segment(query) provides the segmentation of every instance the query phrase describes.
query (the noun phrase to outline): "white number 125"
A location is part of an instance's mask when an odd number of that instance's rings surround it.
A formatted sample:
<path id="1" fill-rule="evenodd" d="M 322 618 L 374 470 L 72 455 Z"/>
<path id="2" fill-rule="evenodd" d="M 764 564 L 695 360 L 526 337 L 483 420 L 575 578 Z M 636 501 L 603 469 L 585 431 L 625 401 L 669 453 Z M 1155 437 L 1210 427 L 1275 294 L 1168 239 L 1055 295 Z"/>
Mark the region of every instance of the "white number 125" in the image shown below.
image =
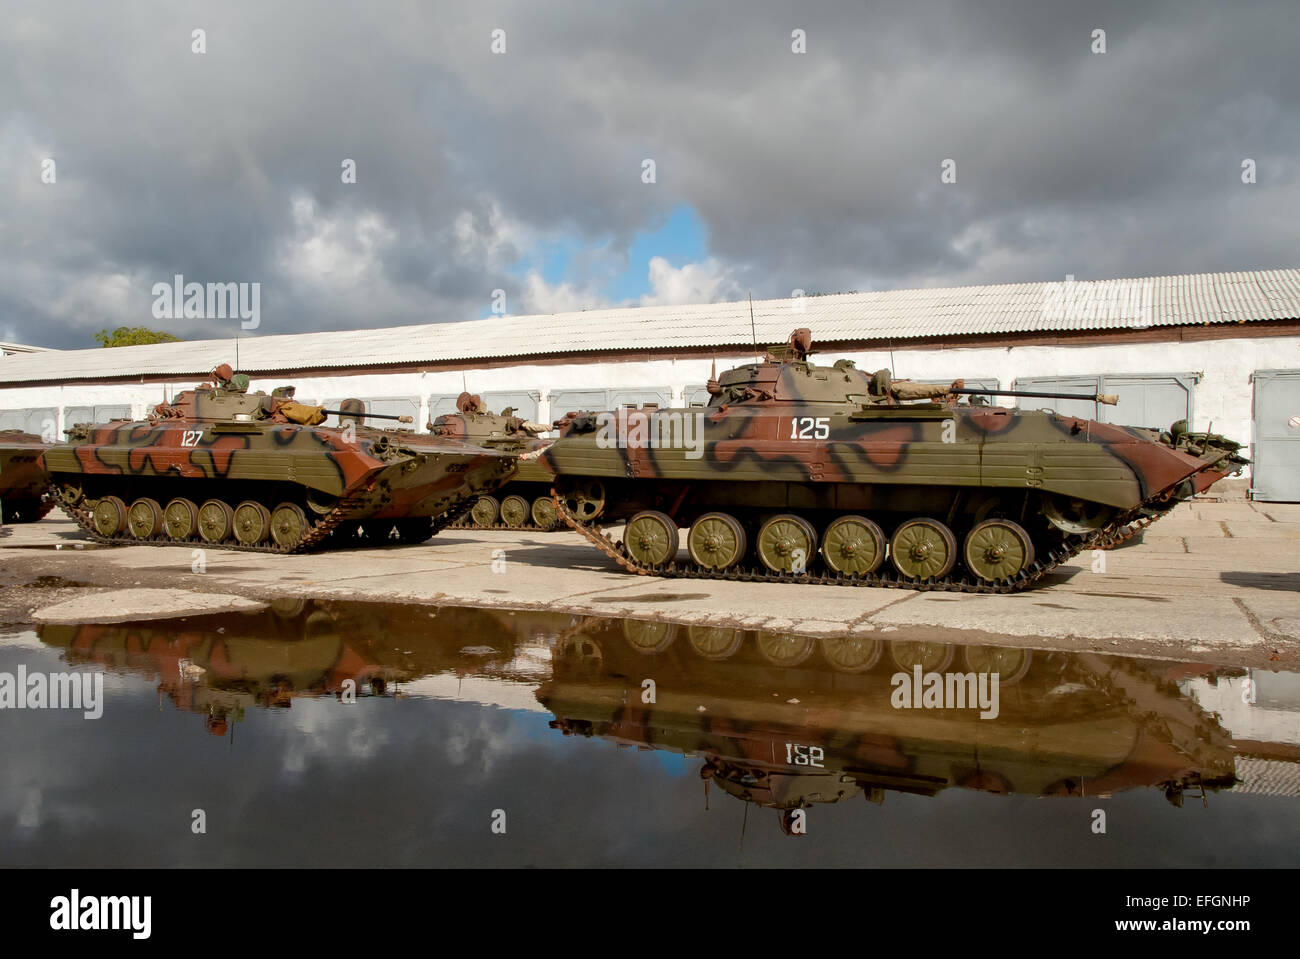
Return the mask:
<path id="1" fill-rule="evenodd" d="M 799 418 L 792 418 L 792 426 L 791 439 L 827 439 L 829 435 L 829 417 L 823 417 L 813 418 L 809 416 Z"/>

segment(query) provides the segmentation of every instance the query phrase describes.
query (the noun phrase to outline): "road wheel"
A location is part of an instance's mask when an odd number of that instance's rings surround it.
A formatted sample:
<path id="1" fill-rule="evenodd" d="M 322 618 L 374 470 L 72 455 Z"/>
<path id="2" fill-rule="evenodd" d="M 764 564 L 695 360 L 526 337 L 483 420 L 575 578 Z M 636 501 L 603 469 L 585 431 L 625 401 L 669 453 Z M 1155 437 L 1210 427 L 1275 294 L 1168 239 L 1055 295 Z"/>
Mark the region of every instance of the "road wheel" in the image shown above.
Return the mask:
<path id="1" fill-rule="evenodd" d="M 261 503 L 247 499 L 236 506 L 233 513 L 233 531 L 236 539 L 241 545 L 250 546 L 258 544 L 266 540 L 270 532 L 270 513 Z"/>
<path id="2" fill-rule="evenodd" d="M 805 572 L 814 555 L 817 539 L 815 531 L 808 522 L 792 514 L 781 514 L 768 520 L 760 527 L 756 541 L 756 551 L 760 561 L 768 569 L 774 572 Z"/>
<path id="3" fill-rule="evenodd" d="M 470 516 L 475 526 L 482 528 L 490 527 L 496 524 L 500 515 L 500 504 L 495 497 L 485 495 L 478 498 L 471 510 Z"/>
<path id="4" fill-rule="evenodd" d="M 199 533 L 204 541 L 215 544 L 223 542 L 231 536 L 233 529 L 233 509 L 223 501 L 209 498 L 199 509 Z"/>
<path id="5" fill-rule="evenodd" d="M 875 572 L 884 561 L 886 554 L 886 541 L 883 532 L 877 524 L 863 516 L 849 515 L 837 518 L 825 529 L 821 544 L 821 553 L 828 567 L 836 572 L 851 575 L 863 575 Z"/>
<path id="6" fill-rule="evenodd" d="M 688 642 L 694 652 L 702 658 L 711 661 L 721 661 L 729 658 L 739 650 L 743 642 L 743 630 L 725 627 L 714 627 L 692 624 L 687 627 Z"/>
<path id="7" fill-rule="evenodd" d="M 557 484 L 559 495 L 567 510 L 579 521 L 585 523 L 595 520 L 603 513 L 605 502 L 605 490 L 602 482 L 597 479 L 585 479 L 573 481 L 565 481 L 562 486 Z"/>
<path id="8" fill-rule="evenodd" d="M 115 496 L 106 496 L 98 501 L 93 508 L 91 513 L 92 525 L 98 534 L 105 537 L 114 537 L 120 534 L 126 525 L 127 510 L 123 500 Z"/>
<path id="9" fill-rule="evenodd" d="M 687 536 L 689 554 L 695 563 L 706 568 L 723 570 L 731 567 L 742 561 L 747 549 L 747 539 L 744 529 L 736 519 L 726 513 L 712 512 L 700 516 L 691 526 Z"/>
<path id="10" fill-rule="evenodd" d="M 658 653 L 667 649 L 674 641 L 678 628 L 676 623 L 631 620 L 625 619 L 622 623 L 623 633 L 629 645 L 638 652 L 647 654 Z"/>
<path id="11" fill-rule="evenodd" d="M 1026 675 L 1033 661 L 1033 650 L 1005 647 L 981 646 L 964 646 L 963 657 L 969 670 L 978 673 L 998 673 L 1000 686 L 1008 686 L 1018 682 Z"/>
<path id="12" fill-rule="evenodd" d="M 657 568 L 675 559 L 679 549 L 679 532 L 675 522 L 663 512 L 648 510 L 637 513 L 628 522 L 622 538 L 628 553 L 639 564 Z"/>
<path id="13" fill-rule="evenodd" d="M 279 547 L 289 550 L 296 548 L 302 541 L 309 531 L 309 525 L 303 509 L 295 504 L 286 502 L 278 505 L 270 515 L 270 534 L 272 539 Z"/>
<path id="14" fill-rule="evenodd" d="M 957 547 L 955 537 L 945 525 L 933 519 L 923 518 L 906 521 L 895 531 L 890 544 L 890 558 L 894 566 L 903 576 L 918 580 L 943 578 L 953 569 L 957 556 Z"/>
<path id="15" fill-rule="evenodd" d="M 547 494 L 534 499 L 530 510 L 533 523 L 541 530 L 551 530 L 557 525 L 558 515 L 553 499 Z"/>
<path id="16" fill-rule="evenodd" d="M 801 664 L 810 656 L 815 646 L 815 640 L 810 637 L 791 634 L 760 631 L 755 635 L 755 644 L 761 656 L 775 667 L 790 668 Z"/>
<path id="17" fill-rule="evenodd" d="M 169 539 L 177 541 L 186 541 L 198 534 L 198 508 L 193 502 L 183 498 L 174 498 L 168 502 L 163 511 L 163 530 Z"/>
<path id="18" fill-rule="evenodd" d="M 923 672 L 942 672 L 950 665 L 955 654 L 955 648 L 952 644 L 920 641 L 893 641 L 891 645 L 891 656 L 898 667 L 910 672 L 920 665 Z"/>
<path id="19" fill-rule="evenodd" d="M 989 519 L 975 526 L 966 537 L 963 554 L 966 565 L 980 579 L 991 582 L 1009 579 L 1033 565 L 1035 558 L 1034 547 L 1027 532 L 1017 524 L 1007 519 Z"/>
<path id="20" fill-rule="evenodd" d="M 138 499 L 132 503 L 128 510 L 127 519 L 127 528 L 133 538 L 144 541 L 151 540 L 161 533 L 163 520 L 161 507 L 154 499 L 145 497 Z"/>
<path id="21" fill-rule="evenodd" d="M 523 526 L 528 520 L 530 507 L 528 501 L 519 495 L 509 495 L 501 502 L 500 511 L 502 522 L 510 526 Z"/>
<path id="22" fill-rule="evenodd" d="M 846 673 L 861 673 L 871 669 L 879 660 L 883 652 L 883 644 L 880 640 L 861 637 L 828 637 L 821 640 L 823 657 L 836 671 Z"/>

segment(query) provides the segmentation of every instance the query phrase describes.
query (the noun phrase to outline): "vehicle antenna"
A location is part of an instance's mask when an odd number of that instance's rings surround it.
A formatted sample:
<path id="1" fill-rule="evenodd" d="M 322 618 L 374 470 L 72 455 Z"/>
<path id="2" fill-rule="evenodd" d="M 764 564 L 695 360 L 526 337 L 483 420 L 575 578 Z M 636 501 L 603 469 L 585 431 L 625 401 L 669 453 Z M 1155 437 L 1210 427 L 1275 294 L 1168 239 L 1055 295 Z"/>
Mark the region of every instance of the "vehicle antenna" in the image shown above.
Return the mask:
<path id="1" fill-rule="evenodd" d="M 752 301 L 752 290 L 749 295 L 749 307 L 751 319 L 751 331 L 753 339 L 754 352 L 755 356 L 755 363 L 759 362 L 759 353 L 757 345 L 756 330 Z"/>

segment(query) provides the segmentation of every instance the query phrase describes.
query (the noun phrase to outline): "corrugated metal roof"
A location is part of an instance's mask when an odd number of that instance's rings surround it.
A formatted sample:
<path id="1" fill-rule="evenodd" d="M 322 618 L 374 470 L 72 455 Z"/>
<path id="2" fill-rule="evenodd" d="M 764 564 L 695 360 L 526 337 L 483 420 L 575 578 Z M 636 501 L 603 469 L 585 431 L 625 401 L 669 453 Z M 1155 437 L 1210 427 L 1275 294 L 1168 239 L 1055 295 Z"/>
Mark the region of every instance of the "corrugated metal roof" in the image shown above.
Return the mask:
<path id="1" fill-rule="evenodd" d="M 754 301 L 753 312 L 759 343 L 783 342 L 793 327 L 811 327 L 816 345 L 853 341 L 902 341 L 955 336 L 1136 329 L 1148 327 L 1300 319 L 1300 268 L 1110 280 L 1052 282 L 870 292 Z M 615 355 L 626 351 L 747 346 L 751 341 L 749 303 L 745 302 L 607 309 L 534 316 L 516 316 L 367 330 L 250 336 L 239 341 L 239 366 L 245 372 L 513 359 L 594 351 Z M 229 334 L 222 339 L 11 356 L 0 362 L 0 383 L 201 375 L 220 363 L 233 361 L 234 320 Z"/>

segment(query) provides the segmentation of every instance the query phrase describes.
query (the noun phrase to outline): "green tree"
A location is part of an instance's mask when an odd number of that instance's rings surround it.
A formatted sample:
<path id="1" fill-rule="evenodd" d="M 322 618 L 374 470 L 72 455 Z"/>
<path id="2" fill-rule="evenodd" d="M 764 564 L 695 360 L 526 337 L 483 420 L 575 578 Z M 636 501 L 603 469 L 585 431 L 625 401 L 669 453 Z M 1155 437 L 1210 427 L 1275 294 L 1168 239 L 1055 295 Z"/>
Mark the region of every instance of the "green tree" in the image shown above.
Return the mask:
<path id="1" fill-rule="evenodd" d="M 110 331 L 106 328 L 94 333 L 94 339 L 104 347 L 115 347 L 139 345 L 168 342 L 180 342 L 179 338 L 165 332 L 155 331 L 143 326 L 133 327 L 122 326 Z"/>

